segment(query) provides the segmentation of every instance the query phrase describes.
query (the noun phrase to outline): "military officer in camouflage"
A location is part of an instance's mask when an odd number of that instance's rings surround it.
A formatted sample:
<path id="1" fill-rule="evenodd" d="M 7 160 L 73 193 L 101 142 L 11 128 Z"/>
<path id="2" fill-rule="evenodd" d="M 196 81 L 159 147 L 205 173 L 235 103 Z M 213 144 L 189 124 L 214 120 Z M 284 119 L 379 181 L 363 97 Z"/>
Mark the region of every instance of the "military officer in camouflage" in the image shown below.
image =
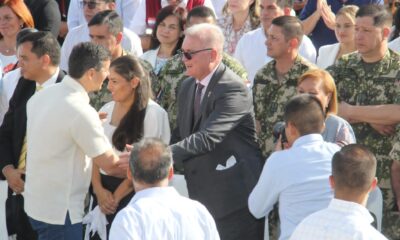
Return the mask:
<path id="1" fill-rule="evenodd" d="M 110 10 L 106 10 L 98 13 L 94 16 L 88 24 L 89 28 L 89 33 L 91 41 L 95 43 L 103 46 L 110 51 L 112 60 L 129 53 L 123 49 L 121 44 L 123 27 L 122 19 L 118 15 L 115 11 Z M 90 99 L 90 103 L 97 111 L 105 104 L 112 100 L 111 93 L 107 90 L 108 80 L 107 78 L 103 83 L 102 87 L 99 91 L 90 93 L 89 95 Z M 152 68 L 150 64 L 144 60 L 138 59 L 149 73 L 151 78 L 155 78 Z"/>
<path id="2" fill-rule="evenodd" d="M 188 77 L 185 73 L 186 69 L 179 53 L 166 62 L 164 67 L 159 74 L 156 80 L 152 82 L 152 88 L 155 95 L 156 101 L 159 104 L 168 112 L 171 129 L 175 129 L 176 125 L 177 108 L 176 103 L 176 98 L 179 87 L 182 81 Z M 216 24 L 216 19 L 212 10 L 204 6 L 199 6 L 192 9 L 188 14 L 186 24 L 186 28 L 200 23 L 205 23 Z M 225 53 L 223 53 L 222 62 L 240 77 L 247 83 L 247 74 L 244 68 L 237 60 Z"/>
<path id="3" fill-rule="evenodd" d="M 337 82 L 339 100 L 346 103 L 359 106 L 389 104 L 400 104 L 400 56 L 387 48 L 387 42 L 392 22 L 392 16 L 383 6 L 373 5 L 361 6 L 356 15 L 356 26 L 355 41 L 358 52 L 346 55 L 339 59 L 337 63 L 327 69 Z M 400 156 L 399 132 L 395 134 L 395 128 L 388 126 L 382 113 L 380 121 L 373 120 L 363 117 L 359 118 L 351 113 L 344 115 L 339 111 L 340 115 L 350 120 L 358 142 L 366 146 L 375 154 L 378 161 L 377 176 L 380 181 L 380 187 L 384 196 L 384 209 L 383 232 L 389 239 L 400 239 L 400 219 L 398 214 L 391 211 L 396 205 L 392 193 L 399 198 L 400 194 L 399 162 Z M 393 190 L 391 190 L 390 177 L 392 182 Z"/>
<path id="4" fill-rule="evenodd" d="M 301 43 L 303 35 L 302 23 L 296 17 L 290 16 L 281 16 L 273 20 L 271 26 L 267 32 L 267 54 L 274 59 L 262 67 L 256 74 L 253 89 L 253 97 L 258 135 L 263 153 L 267 158 L 274 148 L 272 129 L 275 123 L 283 120 L 283 113 L 284 107 L 289 99 L 297 94 L 297 80 L 303 73 L 316 66 L 302 58 L 298 53 L 299 43 Z"/>

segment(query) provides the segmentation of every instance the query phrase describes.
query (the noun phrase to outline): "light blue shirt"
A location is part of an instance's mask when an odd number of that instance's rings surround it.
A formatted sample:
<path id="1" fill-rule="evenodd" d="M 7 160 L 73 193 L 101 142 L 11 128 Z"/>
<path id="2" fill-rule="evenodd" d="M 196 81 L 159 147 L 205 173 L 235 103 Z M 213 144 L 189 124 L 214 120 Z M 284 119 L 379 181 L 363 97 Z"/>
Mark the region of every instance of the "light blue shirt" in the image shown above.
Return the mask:
<path id="1" fill-rule="evenodd" d="M 261 218 L 267 215 L 272 210 L 275 203 L 279 202 L 279 210 L 281 234 L 279 239 L 288 239 L 298 224 L 306 217 L 310 214 L 327 207 L 330 201 L 334 196 L 329 184 L 329 177 L 331 174 L 331 162 L 332 156 L 341 148 L 336 144 L 325 142 L 320 134 L 309 134 L 296 139 L 291 148 L 286 150 L 275 152 L 268 158 L 258 182 L 250 195 L 248 200 L 250 212 L 257 218 Z"/>

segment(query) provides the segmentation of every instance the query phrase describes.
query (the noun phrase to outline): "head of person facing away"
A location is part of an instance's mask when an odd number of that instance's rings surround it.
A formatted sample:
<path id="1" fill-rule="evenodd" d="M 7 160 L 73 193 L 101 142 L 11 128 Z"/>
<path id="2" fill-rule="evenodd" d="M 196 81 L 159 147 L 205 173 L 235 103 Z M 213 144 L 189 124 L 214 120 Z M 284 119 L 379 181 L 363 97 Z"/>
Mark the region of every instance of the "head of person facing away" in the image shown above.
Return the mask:
<path id="1" fill-rule="evenodd" d="M 262 26 L 264 29 L 264 31 L 267 31 L 270 27 L 272 23 L 272 19 L 273 20 L 278 17 L 286 15 L 290 15 L 290 13 L 293 7 L 293 3 L 292 1 L 284 0 L 260 0 L 260 18 Z"/>
<path id="2" fill-rule="evenodd" d="M 57 40 L 51 33 L 43 31 L 39 31 L 35 32 L 30 32 L 18 39 L 18 47 L 17 49 L 18 63 L 21 69 L 21 75 L 26 79 L 32 80 L 37 82 L 41 84 L 48 80 L 52 76 L 56 70 L 60 62 L 60 47 Z"/>
<path id="3" fill-rule="evenodd" d="M 122 55 L 122 48 L 121 44 L 123 36 L 123 24 L 122 20 L 116 12 L 112 10 L 106 10 L 97 13 L 88 23 L 89 31 L 89 35 L 92 42 L 101 45 L 110 51 L 113 60 L 114 59 Z"/>
<path id="4" fill-rule="evenodd" d="M 109 51 L 105 47 L 89 42 L 83 42 L 85 43 L 80 43 L 75 46 L 72 51 L 68 61 L 69 75 L 74 79 L 78 81 L 84 88 L 87 92 L 91 92 L 100 90 L 103 82 L 108 75 L 111 58 Z"/>
<path id="5" fill-rule="evenodd" d="M 365 206 L 368 198 L 368 193 L 376 187 L 377 183 L 376 173 L 377 161 L 375 157 L 365 146 L 358 144 L 351 144 L 346 146 L 345 146 L 333 156 L 332 163 L 332 174 L 330 177 L 330 183 L 334 191 L 335 198 L 347 201 L 355 202 Z"/>
<path id="6" fill-rule="evenodd" d="M 188 13 L 186 21 L 186 28 L 188 28 L 196 24 L 204 23 L 215 24 L 216 24 L 216 17 L 212 9 L 209 8 L 205 6 L 196 6 Z"/>
<path id="7" fill-rule="evenodd" d="M 355 42 L 357 50 L 361 55 L 363 60 L 370 63 L 376 62 L 382 59 L 387 50 L 387 42 L 390 35 L 391 28 L 392 22 L 392 15 L 388 12 L 384 6 L 372 4 L 370 5 L 365 5 L 360 7 L 356 14 L 355 31 Z"/>
<path id="8" fill-rule="evenodd" d="M 186 67 L 186 75 L 193 77 L 201 81 L 203 79 L 209 74 L 219 65 L 222 60 L 224 37 L 220 28 L 215 25 L 206 23 L 200 23 L 202 24 L 197 24 L 185 30 L 185 38 L 182 45 L 182 59 Z"/>
<path id="9" fill-rule="evenodd" d="M 129 164 L 130 168 L 128 172 L 128 178 L 132 180 L 135 188 L 136 192 L 149 188 L 156 187 L 167 187 L 169 181 L 173 175 L 173 167 L 172 154 L 168 146 L 163 143 L 160 139 L 152 138 L 145 138 L 133 145 Z"/>
<path id="10" fill-rule="evenodd" d="M 84 16 L 86 20 L 86 22 L 90 22 L 91 19 L 99 12 L 106 10 L 111 10 L 115 9 L 115 1 L 113 0 L 99 0 L 93 1 L 95 0 L 91 0 L 87 1 L 80 1 L 80 6 L 83 11 Z"/>
<path id="11" fill-rule="evenodd" d="M 290 16 L 281 16 L 274 19 L 270 27 L 267 31 L 267 38 L 266 42 L 267 50 L 267 55 L 273 58 L 277 61 L 281 59 L 288 58 L 294 59 L 298 53 L 298 49 L 301 43 L 304 34 L 302 24 L 300 20 L 296 17 Z"/>
<path id="12" fill-rule="evenodd" d="M 293 142 L 300 137 L 310 134 L 320 134 L 323 130 L 325 126 L 325 113 L 323 109 L 322 105 L 318 98 L 312 95 L 308 94 L 300 94 L 290 99 L 286 105 L 284 111 L 285 132 L 288 140 L 289 146 L 292 146 Z"/>

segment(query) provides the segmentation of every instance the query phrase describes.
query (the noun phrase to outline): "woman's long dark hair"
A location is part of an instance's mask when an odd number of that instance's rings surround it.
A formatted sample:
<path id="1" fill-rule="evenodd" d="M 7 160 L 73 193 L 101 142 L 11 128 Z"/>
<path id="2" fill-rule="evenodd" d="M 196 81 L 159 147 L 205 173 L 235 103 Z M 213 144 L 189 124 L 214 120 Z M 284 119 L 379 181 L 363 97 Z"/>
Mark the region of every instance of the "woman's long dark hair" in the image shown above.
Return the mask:
<path id="1" fill-rule="evenodd" d="M 126 114 L 121 120 L 112 137 L 112 142 L 115 148 L 120 151 L 124 150 L 126 144 L 131 144 L 138 141 L 143 137 L 144 131 L 144 121 L 147 105 L 151 95 L 150 84 L 148 75 L 145 71 L 139 60 L 135 57 L 126 55 L 113 60 L 110 66 L 116 73 L 123 77 L 126 81 L 130 82 L 133 78 L 137 77 L 139 79 L 139 83 L 134 91 L 135 97 L 132 105 Z"/>
<path id="2" fill-rule="evenodd" d="M 393 16 L 393 23 L 394 27 L 395 27 L 391 36 L 389 40 L 390 41 L 394 40 L 395 39 L 400 36 L 400 8 L 397 8 Z"/>
<path id="3" fill-rule="evenodd" d="M 177 49 L 178 51 L 181 47 L 184 37 L 183 33 L 186 20 L 187 13 L 186 9 L 176 6 L 169 5 L 161 9 L 157 15 L 156 20 L 151 37 L 150 49 L 155 49 L 159 47 L 160 46 L 160 42 L 157 38 L 157 30 L 159 25 L 163 20 L 169 16 L 174 16 L 178 18 L 178 22 L 179 28 L 182 33 L 178 40 L 178 41 L 174 50 L 173 51 L 172 55 L 178 54 L 177 53 Z"/>

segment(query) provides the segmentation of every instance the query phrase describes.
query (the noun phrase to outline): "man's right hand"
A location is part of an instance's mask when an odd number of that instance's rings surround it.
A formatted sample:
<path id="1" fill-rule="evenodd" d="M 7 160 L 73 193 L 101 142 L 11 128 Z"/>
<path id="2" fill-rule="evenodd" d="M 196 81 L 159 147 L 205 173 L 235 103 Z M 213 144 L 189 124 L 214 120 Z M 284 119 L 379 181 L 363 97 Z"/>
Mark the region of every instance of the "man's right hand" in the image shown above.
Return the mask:
<path id="1" fill-rule="evenodd" d="M 370 123 L 370 126 L 376 131 L 380 134 L 384 136 L 390 136 L 396 133 L 395 129 L 396 131 L 396 125 L 390 125 L 374 124 Z"/>
<path id="2" fill-rule="evenodd" d="M 22 174 L 25 174 L 25 171 L 21 169 L 15 169 L 13 166 L 9 165 L 10 166 L 6 166 L 3 170 L 3 173 L 7 181 L 9 186 L 15 193 L 19 194 L 23 192 L 24 190 L 24 182 L 22 178 Z"/>

